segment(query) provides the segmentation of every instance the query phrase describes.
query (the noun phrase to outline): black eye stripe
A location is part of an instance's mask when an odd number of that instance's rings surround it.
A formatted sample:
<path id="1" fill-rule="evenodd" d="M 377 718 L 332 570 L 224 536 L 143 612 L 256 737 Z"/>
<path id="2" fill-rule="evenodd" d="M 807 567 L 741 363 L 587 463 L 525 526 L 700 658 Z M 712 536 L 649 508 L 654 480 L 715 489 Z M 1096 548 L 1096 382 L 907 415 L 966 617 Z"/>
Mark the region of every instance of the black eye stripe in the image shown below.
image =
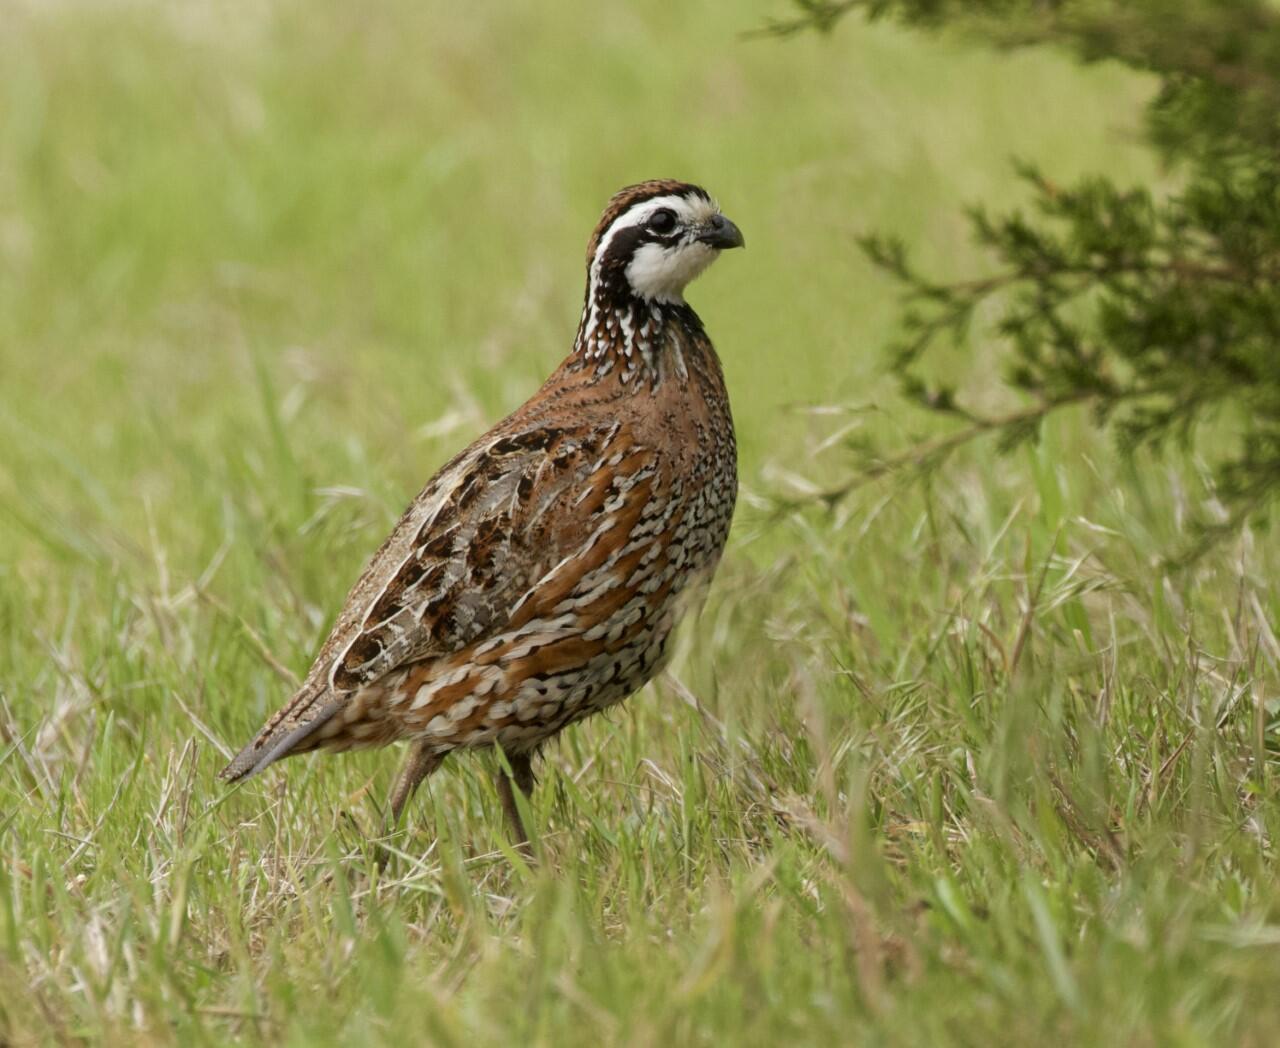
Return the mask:
<path id="1" fill-rule="evenodd" d="M 601 262 L 603 268 L 623 267 L 629 262 L 636 249 L 643 243 L 650 238 L 647 234 L 645 228 L 640 226 L 632 226 L 618 231 L 613 238 Z"/>

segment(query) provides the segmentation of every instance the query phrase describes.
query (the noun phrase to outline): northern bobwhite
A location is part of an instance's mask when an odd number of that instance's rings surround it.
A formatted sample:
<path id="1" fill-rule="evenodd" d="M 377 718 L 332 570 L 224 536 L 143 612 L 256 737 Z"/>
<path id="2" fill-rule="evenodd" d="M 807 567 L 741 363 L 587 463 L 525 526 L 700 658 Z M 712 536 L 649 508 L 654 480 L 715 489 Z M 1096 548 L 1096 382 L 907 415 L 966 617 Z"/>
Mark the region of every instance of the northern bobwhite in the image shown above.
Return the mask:
<path id="1" fill-rule="evenodd" d="M 690 583 L 710 577 L 726 544 L 737 491 L 735 436 L 720 362 L 698 316 L 683 298 L 684 288 L 726 248 L 742 247 L 744 238 L 701 187 L 660 179 L 624 188 L 612 198 L 588 242 L 586 300 L 573 350 L 532 398 L 445 465 L 417 496 L 354 586 L 302 687 L 220 774 L 228 782 L 248 778 L 282 757 L 318 749 L 345 750 L 409 741 L 410 753 L 389 800 L 394 823 L 418 785 L 455 749 L 500 745 L 517 788 L 527 794 L 534 782 L 531 761 L 545 742 L 568 725 L 623 700 L 655 676 Z M 528 841 L 506 772 L 496 782 L 516 843 Z"/>

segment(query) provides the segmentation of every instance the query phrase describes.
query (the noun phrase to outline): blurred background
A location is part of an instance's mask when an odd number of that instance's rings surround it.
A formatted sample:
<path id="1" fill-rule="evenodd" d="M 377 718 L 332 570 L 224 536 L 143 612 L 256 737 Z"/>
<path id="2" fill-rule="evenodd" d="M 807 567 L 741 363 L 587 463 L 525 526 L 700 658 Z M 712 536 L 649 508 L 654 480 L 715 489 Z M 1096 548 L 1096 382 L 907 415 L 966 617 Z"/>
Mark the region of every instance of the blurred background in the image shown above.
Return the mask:
<path id="1" fill-rule="evenodd" d="M 1117 70 L 1079 71 L 1052 55 L 1003 59 L 888 28 L 849 25 L 837 38 L 743 39 L 777 9 L 772 4 L 651 6 L 508 4 L 463 12 L 395 1 L 366 10 L 286 3 L 8 5 L 0 55 L 3 86 L 0 322 L 6 455 L 2 491 L 123 522 L 145 498 L 186 503 L 234 458 L 269 445 L 263 384 L 275 391 L 300 469 L 323 485 L 365 487 L 373 458 L 406 495 L 453 446 L 521 401 L 569 348 L 581 303 L 585 241 L 608 195 L 631 181 L 667 175 L 704 183 L 749 234 L 749 251 L 716 268 L 693 294 L 729 368 L 749 485 L 770 453 L 798 445 L 797 405 L 867 399 L 895 313 L 894 288 L 863 261 L 853 238 L 872 229 L 896 230 L 943 272 L 973 269 L 961 204 L 1012 201 L 1011 155 L 1035 155 L 1065 177 L 1096 168 L 1144 171 L 1151 162 L 1133 139 L 1144 86 Z M 101 462 L 90 488 L 65 472 L 68 456 Z"/>

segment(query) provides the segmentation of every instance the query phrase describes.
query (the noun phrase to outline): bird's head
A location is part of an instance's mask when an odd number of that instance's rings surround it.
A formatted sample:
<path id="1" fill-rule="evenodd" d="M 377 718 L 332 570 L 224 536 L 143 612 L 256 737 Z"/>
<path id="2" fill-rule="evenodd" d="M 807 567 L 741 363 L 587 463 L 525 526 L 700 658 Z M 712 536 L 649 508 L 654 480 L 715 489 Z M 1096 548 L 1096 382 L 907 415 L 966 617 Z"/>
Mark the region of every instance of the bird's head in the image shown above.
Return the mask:
<path id="1" fill-rule="evenodd" d="M 589 286 L 616 295 L 624 293 L 647 303 L 682 304 L 684 288 L 716 258 L 722 249 L 745 246 L 742 234 L 735 224 L 724 216 L 704 188 L 673 180 L 654 180 L 630 186 L 613 195 L 588 245 Z"/>

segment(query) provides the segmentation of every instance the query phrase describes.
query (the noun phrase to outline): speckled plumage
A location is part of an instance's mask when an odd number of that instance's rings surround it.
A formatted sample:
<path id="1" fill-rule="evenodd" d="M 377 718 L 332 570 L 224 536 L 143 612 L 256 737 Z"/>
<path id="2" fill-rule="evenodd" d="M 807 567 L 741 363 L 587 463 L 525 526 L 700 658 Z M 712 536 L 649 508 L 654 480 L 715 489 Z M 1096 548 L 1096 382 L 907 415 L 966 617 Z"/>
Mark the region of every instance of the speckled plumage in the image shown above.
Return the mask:
<path id="1" fill-rule="evenodd" d="M 727 539 L 736 493 L 736 445 L 721 366 L 701 323 L 679 292 L 722 248 L 741 245 L 741 236 L 698 187 L 668 180 L 629 187 L 613 197 L 589 243 L 587 295 L 574 349 L 532 398 L 448 463 L 418 495 L 355 585 L 301 688 L 221 774 L 229 780 L 243 779 L 283 756 L 319 749 L 344 750 L 409 740 L 412 752 L 391 804 L 395 817 L 420 781 L 452 750 L 496 744 L 503 748 L 521 790 L 533 784 L 529 761 L 539 746 L 565 726 L 624 699 L 654 676 L 690 585 L 711 576 Z M 508 781 L 498 782 L 517 838 L 525 839 Z"/>

